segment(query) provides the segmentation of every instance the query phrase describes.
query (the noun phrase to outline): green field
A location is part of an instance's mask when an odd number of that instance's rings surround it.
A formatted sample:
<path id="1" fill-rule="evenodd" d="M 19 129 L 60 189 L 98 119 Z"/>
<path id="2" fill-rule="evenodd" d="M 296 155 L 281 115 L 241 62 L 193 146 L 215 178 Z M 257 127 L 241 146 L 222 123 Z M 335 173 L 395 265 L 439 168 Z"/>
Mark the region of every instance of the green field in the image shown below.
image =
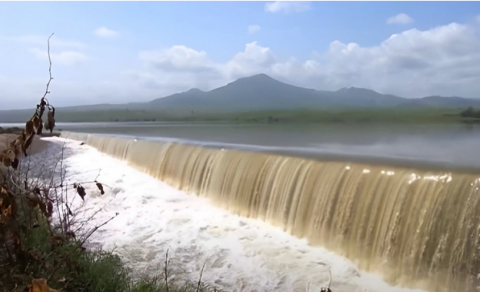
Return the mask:
<path id="1" fill-rule="evenodd" d="M 63 111 L 60 107 L 56 113 L 57 122 L 117 122 L 166 121 L 189 122 L 199 121 L 204 122 L 273 123 L 401 123 L 474 123 L 480 120 L 480 116 L 460 116 L 465 108 L 424 108 L 372 108 L 308 109 L 265 111 L 259 111 L 237 112 L 213 109 L 197 111 L 183 110 L 161 110 L 153 111 L 128 109 L 108 110 L 74 111 Z M 7 123 L 14 123 L 23 122 L 32 115 L 29 111 L 24 114 L 6 115 L 0 115 L 0 122 Z"/>
<path id="2" fill-rule="evenodd" d="M 227 113 L 223 112 L 193 112 L 171 111 L 167 112 L 157 111 L 129 110 L 91 111 L 87 113 L 83 112 L 57 112 L 57 120 L 64 122 L 114 122 L 137 121 L 200 121 L 221 122 L 276 123 L 302 123 L 306 122 L 317 123 L 430 123 L 449 123 L 474 122 L 480 119 L 460 117 L 460 112 L 465 109 L 439 108 L 417 109 L 390 109 L 349 109 L 327 110 L 304 110 L 282 111 L 234 112 Z"/>

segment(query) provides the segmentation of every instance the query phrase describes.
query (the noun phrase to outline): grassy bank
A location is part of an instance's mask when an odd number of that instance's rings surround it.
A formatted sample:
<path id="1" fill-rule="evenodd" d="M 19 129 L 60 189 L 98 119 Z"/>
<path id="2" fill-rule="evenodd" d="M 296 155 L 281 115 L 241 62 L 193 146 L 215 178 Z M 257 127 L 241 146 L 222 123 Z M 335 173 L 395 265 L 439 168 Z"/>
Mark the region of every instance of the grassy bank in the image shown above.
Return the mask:
<path id="1" fill-rule="evenodd" d="M 66 170 L 62 167 L 65 149 L 56 157 L 48 156 L 39 144 L 38 136 L 58 136 L 57 133 L 42 132 L 43 126 L 40 113 L 47 110 L 38 109 L 24 128 L 15 128 L 1 129 L 0 139 L 6 143 L 0 143 L 0 292 L 24 291 L 35 292 L 76 291 L 122 292 L 133 291 L 143 292 L 218 291 L 203 284 L 201 280 L 190 283 L 180 279 L 175 280 L 169 273 L 168 257 L 161 270 L 154 272 L 152 277 L 138 279 L 133 272 L 124 266 L 120 257 L 109 251 L 90 249 L 87 244 L 90 237 L 97 229 L 115 218 L 117 214 L 99 226 L 93 226 L 94 217 L 82 218 L 80 208 L 76 209 L 71 205 L 72 191 L 68 195 L 69 190 L 74 189 L 74 196 L 80 196 L 84 201 L 89 198 L 82 185 L 97 183 L 98 189 L 103 189 L 101 183 L 94 181 L 68 184 L 66 178 Z M 54 116 L 50 113 L 47 129 L 54 128 Z M 30 160 L 32 154 L 36 155 L 36 159 Z"/>
<path id="2" fill-rule="evenodd" d="M 142 121 L 207 122 L 268 123 L 362 123 L 398 123 L 409 124 L 432 123 L 442 124 L 451 123 L 468 123 L 480 121 L 480 118 L 467 116 L 460 114 L 466 109 L 458 108 L 428 108 L 368 108 L 364 109 L 356 108 L 322 109 L 303 109 L 268 111 L 254 111 L 242 112 L 213 110 L 201 110 L 197 111 L 174 109 L 162 111 L 132 110 L 121 109 L 109 110 L 93 110 L 88 112 L 76 111 L 58 112 L 56 117 L 63 122 L 111 122 Z M 7 113 L 0 118 L 0 122 L 11 123 L 22 122 L 21 115 L 11 115 Z"/>
<path id="3" fill-rule="evenodd" d="M 199 121 L 265 123 L 377 123 L 458 123 L 471 120 L 460 116 L 461 109 L 441 108 L 417 109 L 393 109 L 363 109 L 313 110 L 267 111 L 235 112 L 224 113 L 226 112 L 192 112 L 186 113 L 170 111 L 169 112 L 155 111 L 125 110 L 97 111 L 91 111 L 88 115 L 78 112 L 61 113 L 59 116 L 65 122 L 93 122 L 138 121 L 178 121 L 176 122 Z"/>
<path id="4" fill-rule="evenodd" d="M 66 190 L 57 186 L 41 183 L 37 180 L 32 181 L 26 177 L 26 168 L 19 167 L 16 171 L 0 166 L 0 183 L 1 187 L 0 206 L 2 213 L 0 224 L 0 291 L 24 291 L 25 287 L 45 284 L 53 290 L 33 290 L 37 292 L 52 292 L 58 289 L 65 291 L 99 291 L 108 292 L 139 291 L 159 292 L 168 291 L 174 292 L 181 291 L 215 291 L 199 283 L 174 284 L 168 278 L 168 263 L 165 267 L 164 272 L 158 270 L 158 277 L 142 279 L 135 281 L 132 272 L 124 266 L 120 258 L 110 252 L 85 248 L 85 241 L 92 232 L 81 233 L 78 228 L 94 218 L 88 218 L 87 222 L 79 223 L 75 218 L 74 210 L 64 209 L 57 202 L 66 201 Z M 56 189 L 61 191 L 51 191 Z"/>
<path id="5" fill-rule="evenodd" d="M 72 205 L 72 196 L 79 196 L 83 200 L 89 200 L 83 185 L 95 183 L 103 195 L 103 185 L 98 181 L 68 183 L 64 166 L 65 148 L 53 158 L 37 145 L 39 136 L 56 136 L 53 132 L 57 117 L 55 108 L 46 97 L 50 92 L 48 87 L 53 79 L 51 74 L 45 92 L 35 110 L 24 121 L 26 126 L 21 128 L 0 129 L 0 137 L 7 142 L 0 145 L 0 178 L 0 292 L 12 292 L 16 291 L 35 292 L 77 291 L 90 292 L 143 292 L 218 291 L 202 284 L 201 278 L 193 283 L 176 280 L 169 273 L 169 264 L 168 253 L 162 270 L 155 274 L 159 276 L 140 279 L 135 278 L 133 272 L 125 267 L 120 258 L 112 252 L 89 248 L 88 239 L 101 227 L 114 220 L 118 213 L 108 220 L 99 225 L 93 226 L 95 217 L 83 218 L 80 208 L 75 209 Z M 48 56 L 50 60 L 50 43 L 48 49 Z M 34 159 L 30 159 L 34 153 Z"/>

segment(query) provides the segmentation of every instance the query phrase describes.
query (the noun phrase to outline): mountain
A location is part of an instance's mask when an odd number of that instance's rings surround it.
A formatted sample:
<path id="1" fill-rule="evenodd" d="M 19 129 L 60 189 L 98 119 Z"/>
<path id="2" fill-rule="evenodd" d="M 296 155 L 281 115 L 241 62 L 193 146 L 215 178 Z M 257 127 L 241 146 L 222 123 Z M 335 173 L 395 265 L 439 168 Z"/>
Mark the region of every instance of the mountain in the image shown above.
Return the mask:
<path id="1" fill-rule="evenodd" d="M 470 106 L 475 107 L 480 107 L 480 99 L 471 99 L 459 97 L 454 97 L 432 96 L 428 96 L 418 99 L 409 99 L 405 101 L 401 106 L 408 107 L 418 106 L 431 107 L 449 107 L 462 108 L 466 108 Z"/>
<path id="2" fill-rule="evenodd" d="M 407 99 L 393 95 L 387 94 L 381 94 L 372 90 L 361 88 L 351 87 L 349 88 L 343 88 L 333 93 L 336 97 L 335 100 L 347 106 L 360 107 L 390 107 L 395 106 L 402 103 L 406 101 Z"/>
<path id="3" fill-rule="evenodd" d="M 418 99 L 410 99 L 388 94 L 382 94 L 369 89 L 353 87 L 343 88 L 336 91 L 322 91 L 295 86 L 281 82 L 265 74 L 260 74 L 252 76 L 241 78 L 226 85 L 207 92 L 195 89 L 161 98 L 156 99 L 150 102 L 151 106 L 157 108 L 190 108 L 194 109 L 211 108 L 230 110 L 270 110 L 281 109 L 351 107 L 355 108 L 384 107 L 414 107 L 423 106 L 464 108 L 470 106 L 480 106 L 480 100 L 457 97 L 449 97 L 431 96 Z"/>
<path id="4" fill-rule="evenodd" d="M 196 107 L 206 105 L 208 102 L 207 98 L 208 94 L 200 89 L 194 88 L 185 92 L 179 93 L 174 94 L 166 97 L 153 100 L 149 104 L 156 107 L 180 107 L 184 105 L 188 105 L 190 107 Z"/>
<path id="5" fill-rule="evenodd" d="M 224 86 L 215 89 L 208 92 L 204 92 L 197 89 L 153 100 L 149 103 L 158 107 L 167 107 L 174 106 L 178 108 L 189 107 L 219 108 L 241 110 L 282 109 L 317 106 L 315 107 L 335 105 L 333 96 L 322 96 L 319 91 L 312 89 L 308 89 L 287 84 L 274 79 L 265 74 L 260 74 L 252 76 L 241 78 Z"/>
<path id="6" fill-rule="evenodd" d="M 423 107 L 446 107 L 455 108 L 480 107 L 480 100 L 457 97 L 430 96 L 418 99 L 410 99 L 388 94 L 382 94 L 369 89 L 352 87 L 340 89 L 336 91 L 323 91 L 295 86 L 277 80 L 265 74 L 258 74 L 248 77 L 241 78 L 226 85 L 209 91 L 204 91 L 195 88 L 187 91 L 156 99 L 149 102 L 120 104 L 100 104 L 58 108 L 63 112 L 79 112 L 121 110 L 165 111 L 172 113 L 178 112 L 187 113 L 195 111 L 226 112 L 239 111 L 305 109 L 353 108 L 398 107 L 410 108 Z M 0 111 L 0 122 L 6 122 L 23 119 L 31 114 L 32 110 L 14 110 Z"/>

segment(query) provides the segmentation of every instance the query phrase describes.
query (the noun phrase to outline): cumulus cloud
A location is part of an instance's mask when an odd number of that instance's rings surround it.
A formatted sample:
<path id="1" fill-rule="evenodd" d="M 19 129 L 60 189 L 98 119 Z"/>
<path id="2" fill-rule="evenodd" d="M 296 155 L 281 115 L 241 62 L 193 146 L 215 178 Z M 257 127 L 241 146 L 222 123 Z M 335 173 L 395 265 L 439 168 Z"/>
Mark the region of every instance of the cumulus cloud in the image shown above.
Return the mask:
<path id="1" fill-rule="evenodd" d="M 151 80 L 157 80 L 167 75 L 194 73 L 188 78 L 177 78 L 183 82 L 183 87 L 188 90 L 189 78 L 194 85 L 204 84 L 203 89 L 211 89 L 215 86 L 223 85 L 240 77 L 261 73 L 266 73 L 276 78 L 296 85 L 319 89 L 336 90 L 342 87 L 354 86 L 369 88 L 385 93 L 390 93 L 408 97 L 419 97 L 436 94 L 443 95 L 456 95 L 474 97 L 480 92 L 480 85 L 475 80 L 480 74 L 480 41 L 475 30 L 465 25 L 453 23 L 424 31 L 412 29 L 393 35 L 378 45 L 371 47 L 363 47 L 355 43 L 343 43 L 339 41 L 333 41 L 326 52 L 317 53 L 310 60 L 280 59 L 271 49 L 256 42 L 247 43 L 244 50 L 232 56 L 231 60 L 225 63 L 218 63 L 207 57 L 207 53 L 183 46 L 175 46 L 167 50 L 140 54 Z M 203 77 L 203 72 L 209 73 Z M 175 78 L 169 77 L 175 83 Z"/>
<path id="2" fill-rule="evenodd" d="M 263 72 L 264 70 L 268 69 L 278 61 L 276 57 L 270 48 L 261 46 L 255 41 L 250 43 L 246 44 L 244 51 L 236 54 L 226 65 L 222 66 L 223 74 L 230 80 Z"/>
<path id="3" fill-rule="evenodd" d="M 317 52 L 307 59 L 283 58 L 276 54 L 274 49 L 265 44 L 254 41 L 247 44 L 227 60 L 220 62 L 208 52 L 183 45 L 179 45 L 140 52 L 137 57 L 138 63 L 133 67 L 125 68 L 119 76 L 118 70 L 109 74 L 102 72 L 98 77 L 87 81 L 81 78 L 75 78 L 68 82 L 57 78 L 52 89 L 64 102 L 77 98 L 76 103 L 113 102 L 145 101 L 197 87 L 203 90 L 209 90 L 222 86 L 239 78 L 260 73 L 265 73 L 280 80 L 294 85 L 324 90 L 334 90 L 351 86 L 369 88 L 382 93 L 388 93 L 408 97 L 421 97 L 430 95 L 480 97 L 480 84 L 477 79 L 480 74 L 480 42 L 477 25 L 466 25 L 453 23 L 426 30 L 410 29 L 391 36 L 376 45 L 367 47 L 358 44 L 333 40 L 325 51 Z M 23 80 L 19 82 L 17 87 L 10 76 L 3 74 L 5 78 L 0 78 L 0 88 L 8 87 L 14 92 L 18 102 L 29 83 Z M 89 76 L 95 69 L 84 70 L 77 67 L 65 67 L 62 75 Z M 86 60 L 82 57 L 74 54 L 59 54 L 53 56 L 55 62 L 76 63 L 69 59 Z M 43 78 L 38 84 L 39 89 L 44 83 Z M 40 55 L 46 56 L 43 51 L 35 51 Z M 87 66 L 93 66 L 91 61 Z"/>
<path id="4" fill-rule="evenodd" d="M 168 49 L 156 51 L 142 51 L 139 55 L 140 60 L 160 70 L 168 71 L 187 72 L 191 72 L 198 73 L 207 69 L 215 65 L 208 59 L 206 51 L 197 51 L 182 45 L 175 45 Z"/>
<path id="5" fill-rule="evenodd" d="M 75 51 L 63 51 L 59 53 L 50 53 L 50 56 L 53 63 L 64 65 L 77 65 L 89 59 L 85 54 Z M 43 60 L 48 60 L 48 53 L 46 50 L 42 50 L 37 48 L 29 49 L 29 52 L 35 55 L 38 59 Z"/>
<path id="6" fill-rule="evenodd" d="M 94 33 L 98 36 L 100 37 L 107 38 L 118 37 L 120 34 L 117 32 L 113 30 L 109 29 L 105 27 L 101 27 L 97 29 L 96 29 Z"/>
<path id="7" fill-rule="evenodd" d="M 258 25 L 249 25 L 248 28 L 248 32 L 251 34 L 253 34 L 259 31 L 262 28 Z"/>
<path id="8" fill-rule="evenodd" d="M 274 2 L 269 2 L 265 4 L 265 11 L 273 13 L 277 13 L 281 12 L 285 13 L 302 12 L 306 11 L 310 9 L 310 2 L 292 1 L 293 2 L 283 1 L 276 1 Z"/>
<path id="9" fill-rule="evenodd" d="M 413 23 L 414 21 L 411 17 L 404 13 L 400 13 L 387 19 L 387 24 L 403 24 L 401 25 Z"/>
<path id="10" fill-rule="evenodd" d="M 234 55 L 231 60 L 225 63 L 217 63 L 210 59 L 205 51 L 197 51 L 191 48 L 177 45 L 167 49 L 155 51 L 144 51 L 140 53 L 139 57 L 144 66 L 142 70 L 131 71 L 130 73 L 137 81 L 142 82 L 150 87 L 159 87 L 172 86 L 177 83 L 179 88 L 186 90 L 192 87 L 196 87 L 207 90 L 238 78 L 259 73 L 269 68 L 278 61 L 276 57 L 270 48 L 261 46 L 255 41 L 245 45 L 244 50 Z"/>

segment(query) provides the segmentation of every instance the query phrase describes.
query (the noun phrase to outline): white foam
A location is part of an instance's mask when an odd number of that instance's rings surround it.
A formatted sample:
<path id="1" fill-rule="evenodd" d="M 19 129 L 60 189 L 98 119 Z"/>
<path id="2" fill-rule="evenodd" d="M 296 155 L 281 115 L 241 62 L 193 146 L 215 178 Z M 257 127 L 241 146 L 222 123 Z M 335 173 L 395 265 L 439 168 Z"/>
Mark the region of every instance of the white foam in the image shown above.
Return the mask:
<path id="1" fill-rule="evenodd" d="M 98 180 L 104 184 L 106 193 L 102 196 L 94 184 L 84 185 L 87 192 L 84 203 L 76 194 L 73 204 L 84 212 L 84 216 L 100 210 L 94 220 L 88 223 L 91 229 L 118 212 L 119 216 L 96 232 L 90 239 L 90 244 L 101 246 L 106 249 L 115 249 L 128 266 L 140 274 L 144 272 L 151 275 L 160 274 L 168 247 L 172 266 L 176 275 L 188 275 L 193 282 L 197 279 L 202 265 L 206 262 L 203 278 L 207 283 L 214 283 L 227 291 L 306 291 L 306 286 L 310 282 L 310 291 L 317 291 L 328 283 L 330 268 L 333 280 L 331 288 L 335 292 L 412 292 L 417 290 L 392 287 L 375 275 L 359 272 L 352 262 L 320 247 L 309 246 L 306 241 L 291 236 L 261 221 L 239 217 L 212 205 L 205 199 L 184 193 L 130 167 L 126 163 L 108 156 L 87 145 L 80 146 L 80 142 L 58 138 L 44 138 L 52 143 L 41 156 L 58 154 L 62 146 L 66 146 L 64 164 L 67 168 L 67 176 L 70 182 L 93 181 L 101 168 Z M 38 155 L 30 158 L 34 160 L 38 159 Z"/>

